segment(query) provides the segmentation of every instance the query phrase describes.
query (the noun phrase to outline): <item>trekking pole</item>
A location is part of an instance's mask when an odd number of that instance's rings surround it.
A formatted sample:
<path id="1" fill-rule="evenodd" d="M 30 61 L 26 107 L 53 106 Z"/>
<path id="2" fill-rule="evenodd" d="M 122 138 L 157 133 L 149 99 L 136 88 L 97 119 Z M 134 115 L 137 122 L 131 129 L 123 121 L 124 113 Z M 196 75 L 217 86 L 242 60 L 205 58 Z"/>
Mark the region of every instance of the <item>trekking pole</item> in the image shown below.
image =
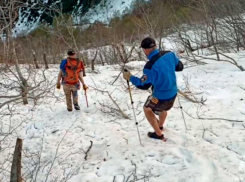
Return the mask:
<path id="1" fill-rule="evenodd" d="M 185 126 L 186 130 L 188 130 L 187 127 L 184 115 L 183 110 L 183 108 L 180 101 L 179 94 L 180 93 L 177 93 L 177 97 L 178 97 L 179 104 L 181 111 L 183 119 Z"/>
<path id="2" fill-rule="evenodd" d="M 135 112 L 134 107 L 133 103 L 134 104 L 132 97 L 132 95 L 130 85 L 128 80 L 127 79 L 127 83 L 129 91 L 131 103 L 134 116 L 135 120 L 135 122 L 138 134 L 139 139 L 141 146 L 143 146 L 141 142 L 140 134 L 139 131 L 138 124 Z M 126 72 L 128 72 L 128 70 L 126 69 L 123 70 Z"/>
<path id="3" fill-rule="evenodd" d="M 88 102 L 86 91 L 85 89 L 85 96 L 87 105 L 87 109 L 89 107 Z"/>

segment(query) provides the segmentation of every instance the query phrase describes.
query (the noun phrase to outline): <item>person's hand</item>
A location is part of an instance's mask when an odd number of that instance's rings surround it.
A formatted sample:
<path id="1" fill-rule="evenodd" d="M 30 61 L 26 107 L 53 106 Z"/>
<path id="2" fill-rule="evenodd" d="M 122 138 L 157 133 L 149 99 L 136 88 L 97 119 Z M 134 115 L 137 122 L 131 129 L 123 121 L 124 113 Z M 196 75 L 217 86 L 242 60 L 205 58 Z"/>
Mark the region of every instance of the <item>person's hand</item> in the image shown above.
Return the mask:
<path id="1" fill-rule="evenodd" d="M 129 72 L 130 71 L 124 70 L 123 75 L 123 77 L 124 79 L 129 81 L 131 76 L 133 75 Z"/>
<path id="2" fill-rule="evenodd" d="M 84 83 L 83 88 L 83 89 L 85 92 L 88 88 Z"/>
<path id="3" fill-rule="evenodd" d="M 57 89 L 60 89 L 61 85 L 59 81 L 56 86 Z"/>

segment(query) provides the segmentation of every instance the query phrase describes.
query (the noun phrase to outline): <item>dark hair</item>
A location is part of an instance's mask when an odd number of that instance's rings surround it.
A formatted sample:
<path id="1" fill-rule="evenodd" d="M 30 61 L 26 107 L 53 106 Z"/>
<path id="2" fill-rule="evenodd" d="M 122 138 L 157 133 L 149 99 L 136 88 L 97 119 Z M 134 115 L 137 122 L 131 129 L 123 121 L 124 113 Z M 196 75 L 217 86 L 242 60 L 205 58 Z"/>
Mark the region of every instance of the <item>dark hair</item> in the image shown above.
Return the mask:
<path id="1" fill-rule="evenodd" d="M 75 55 L 75 51 L 73 49 L 69 49 L 67 53 L 70 57 L 71 56 Z"/>

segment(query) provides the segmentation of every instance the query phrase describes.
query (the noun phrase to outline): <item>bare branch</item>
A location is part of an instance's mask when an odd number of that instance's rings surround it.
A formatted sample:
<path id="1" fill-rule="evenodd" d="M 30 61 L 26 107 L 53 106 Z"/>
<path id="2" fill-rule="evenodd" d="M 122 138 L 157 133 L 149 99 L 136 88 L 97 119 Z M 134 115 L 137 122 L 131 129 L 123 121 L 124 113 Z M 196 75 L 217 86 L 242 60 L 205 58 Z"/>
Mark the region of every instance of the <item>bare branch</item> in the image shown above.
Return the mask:
<path id="1" fill-rule="evenodd" d="M 87 156 L 92 147 L 93 143 L 93 141 L 90 141 L 91 143 L 90 147 L 88 149 L 85 153 L 85 155 L 84 159 L 87 160 Z"/>
<path id="2" fill-rule="evenodd" d="M 232 122 L 245 122 L 245 121 L 239 120 L 230 119 L 222 118 L 208 118 L 200 117 L 199 114 L 200 110 L 197 110 L 197 118 L 194 117 L 187 112 L 188 111 L 183 110 L 187 115 L 194 119 L 207 120 L 220 120 Z"/>
<path id="3" fill-rule="evenodd" d="M 100 90 L 96 88 L 89 86 L 92 88 L 95 90 L 96 90 L 102 93 L 106 93 L 111 100 L 117 108 L 120 114 L 121 112 L 122 116 L 126 119 L 130 119 L 129 118 L 121 109 L 117 103 L 112 97 L 110 93 L 107 91 Z"/>
<path id="4" fill-rule="evenodd" d="M 199 103 L 204 104 L 206 101 L 206 99 L 201 99 L 200 101 L 196 100 L 195 100 L 191 98 L 185 93 L 179 90 L 178 89 L 179 94 L 183 96 L 183 97 L 191 102 L 195 103 Z"/>
<path id="5" fill-rule="evenodd" d="M 77 118 L 68 129 L 67 131 L 66 129 L 66 132 L 58 144 L 57 149 L 56 147 L 56 151 L 53 161 L 52 160 L 51 165 L 46 176 L 45 182 L 47 182 L 48 179 L 53 166 L 55 161 L 57 158 L 58 153 L 59 149 L 60 146 L 65 137 L 69 131 L 71 129 L 78 119 L 79 118 Z"/>

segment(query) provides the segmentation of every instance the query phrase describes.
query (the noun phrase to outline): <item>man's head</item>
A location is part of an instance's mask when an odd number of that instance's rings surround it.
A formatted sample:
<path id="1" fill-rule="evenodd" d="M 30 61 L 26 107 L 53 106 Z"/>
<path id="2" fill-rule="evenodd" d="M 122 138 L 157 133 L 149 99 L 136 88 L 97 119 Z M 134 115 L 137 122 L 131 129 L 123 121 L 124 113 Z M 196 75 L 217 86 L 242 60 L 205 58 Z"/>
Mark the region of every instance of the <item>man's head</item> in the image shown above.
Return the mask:
<path id="1" fill-rule="evenodd" d="M 69 49 L 67 53 L 68 56 L 72 58 L 74 58 L 76 55 L 74 50 L 73 49 Z"/>
<path id="2" fill-rule="evenodd" d="M 156 49 L 156 44 L 155 40 L 149 37 L 146 38 L 142 40 L 140 48 L 142 48 L 146 56 L 147 56 L 153 51 Z"/>

